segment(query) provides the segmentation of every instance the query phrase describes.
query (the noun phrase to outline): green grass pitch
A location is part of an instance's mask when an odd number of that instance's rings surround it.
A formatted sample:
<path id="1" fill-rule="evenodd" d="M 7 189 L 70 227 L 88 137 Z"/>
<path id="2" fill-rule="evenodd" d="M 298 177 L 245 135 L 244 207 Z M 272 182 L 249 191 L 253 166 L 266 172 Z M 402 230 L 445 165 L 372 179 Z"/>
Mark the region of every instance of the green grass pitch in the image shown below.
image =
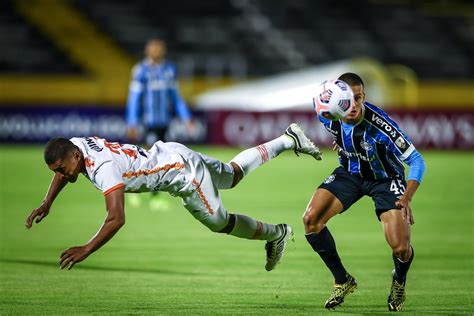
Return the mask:
<path id="1" fill-rule="evenodd" d="M 41 147 L 0 146 L 0 314 L 99 314 L 264 315 L 317 315 L 327 313 L 322 306 L 330 292 L 332 279 L 327 269 L 305 240 L 301 216 L 315 188 L 338 164 L 334 153 L 326 150 L 323 162 L 318 162 L 307 156 L 296 157 L 293 153 L 287 152 L 258 169 L 232 190 L 220 191 L 228 211 L 243 213 L 271 223 L 287 222 L 295 229 L 295 242 L 290 244 L 281 264 L 272 273 L 264 270 L 265 254 L 263 241 L 250 241 L 210 232 L 183 209 L 179 199 L 162 194 L 158 197 L 167 200 L 170 208 L 166 211 L 153 211 L 148 208 L 149 195 L 143 195 L 142 207 L 126 206 L 126 225 L 108 244 L 70 271 L 58 269 L 59 255 L 65 248 L 83 244 L 94 235 L 106 215 L 102 195 L 82 175 L 77 183 L 66 187 L 55 203 L 49 216 L 29 231 L 24 226 L 25 217 L 41 202 L 53 174 L 44 166 Z M 427 167 L 424 181 L 413 201 L 415 221 L 412 232 L 412 241 L 416 254 L 407 282 L 407 300 L 404 310 L 406 314 L 470 314 L 474 312 L 473 299 L 473 186 L 474 160 L 472 152 L 423 152 Z M 386 300 L 390 284 L 391 252 L 384 239 L 381 226 L 375 216 L 371 199 L 364 198 L 347 212 L 334 218 L 329 224 L 344 264 L 359 282 L 359 288 L 332 314 L 387 314 Z M 238 149 L 198 147 L 199 151 L 226 161 L 237 153 Z"/>

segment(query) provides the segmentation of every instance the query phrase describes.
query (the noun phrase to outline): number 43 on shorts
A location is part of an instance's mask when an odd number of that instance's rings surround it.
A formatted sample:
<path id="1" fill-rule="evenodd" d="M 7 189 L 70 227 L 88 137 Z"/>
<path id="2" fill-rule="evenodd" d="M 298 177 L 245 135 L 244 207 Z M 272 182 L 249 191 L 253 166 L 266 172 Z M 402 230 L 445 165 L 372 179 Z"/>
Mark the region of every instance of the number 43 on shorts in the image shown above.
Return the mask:
<path id="1" fill-rule="evenodd" d="M 405 186 L 402 180 L 398 179 L 394 180 L 392 180 L 390 186 L 390 191 L 394 192 L 394 194 L 399 195 L 403 195 L 405 191 Z"/>

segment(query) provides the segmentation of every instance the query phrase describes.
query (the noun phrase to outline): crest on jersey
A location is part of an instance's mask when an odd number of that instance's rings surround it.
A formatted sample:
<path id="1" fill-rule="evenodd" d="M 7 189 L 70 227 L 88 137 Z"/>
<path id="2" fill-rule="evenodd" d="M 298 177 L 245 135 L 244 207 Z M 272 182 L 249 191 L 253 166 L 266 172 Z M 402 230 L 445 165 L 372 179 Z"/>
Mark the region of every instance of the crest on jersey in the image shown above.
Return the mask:
<path id="1" fill-rule="evenodd" d="M 328 184 L 334 181 L 335 179 L 335 174 L 332 174 L 326 178 L 323 183 L 326 184 Z"/>
<path id="2" fill-rule="evenodd" d="M 395 140 L 395 144 L 401 149 L 405 149 L 407 147 L 407 143 L 406 142 L 401 135 L 400 137 L 399 137 Z"/>
<path id="3" fill-rule="evenodd" d="M 369 151 L 372 149 L 372 144 L 366 141 L 362 140 L 360 143 L 361 146 L 364 150 Z"/>

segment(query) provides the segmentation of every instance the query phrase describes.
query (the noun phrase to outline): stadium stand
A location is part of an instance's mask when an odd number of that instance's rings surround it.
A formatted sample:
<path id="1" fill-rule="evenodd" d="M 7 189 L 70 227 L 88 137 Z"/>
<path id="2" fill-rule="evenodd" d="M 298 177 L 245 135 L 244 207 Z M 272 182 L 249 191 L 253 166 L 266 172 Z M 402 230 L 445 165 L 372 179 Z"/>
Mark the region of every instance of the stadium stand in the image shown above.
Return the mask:
<path id="1" fill-rule="evenodd" d="M 71 61 L 69 57 L 33 26 L 27 23 L 27 21 L 15 10 L 13 1 L 5 0 L 1 0 L 0 5 L 0 73 L 25 74 L 37 73 L 46 74 L 64 73 L 75 74 L 81 73 L 81 68 Z"/>
<path id="2" fill-rule="evenodd" d="M 202 1 L 184 0 L 165 3 L 149 0 L 124 1 L 102 0 L 71 0 L 67 1 L 91 20 L 99 30 L 106 34 L 136 60 L 142 56 L 143 44 L 149 37 L 160 37 L 166 40 L 169 46 L 169 57 L 177 63 L 181 77 L 205 76 L 211 78 L 231 76 L 237 78 L 263 76 L 346 58 L 361 57 L 371 57 L 385 64 L 403 64 L 413 69 L 420 79 L 473 79 L 474 67 L 474 4 L 465 0 L 443 1 L 410 1 L 344 0 L 335 2 L 304 0 L 280 1 L 277 6 L 272 0 L 212 0 Z M 79 72 L 79 67 L 69 60 L 67 55 L 26 20 L 17 13 L 14 0 L 2 0 L 0 6 L 0 47 L 3 53 L 0 62 L 0 72 L 32 73 Z"/>
<path id="3" fill-rule="evenodd" d="M 165 7 L 160 2 L 144 0 L 130 1 L 77 1 L 73 2 L 107 33 L 118 41 L 128 52 L 137 57 L 141 56 L 143 42 L 152 35 L 164 38 L 170 45 L 171 58 L 176 60 L 183 75 L 205 75 L 209 76 L 234 75 L 260 76 L 345 58 L 364 56 L 372 57 L 386 64 L 404 64 L 415 70 L 421 79 L 472 79 L 474 71 L 473 6 L 469 1 L 371 1 L 367 0 L 330 2 L 324 1 L 299 0 L 275 2 L 270 0 L 247 1 L 243 0 L 180 1 L 167 3 Z"/>

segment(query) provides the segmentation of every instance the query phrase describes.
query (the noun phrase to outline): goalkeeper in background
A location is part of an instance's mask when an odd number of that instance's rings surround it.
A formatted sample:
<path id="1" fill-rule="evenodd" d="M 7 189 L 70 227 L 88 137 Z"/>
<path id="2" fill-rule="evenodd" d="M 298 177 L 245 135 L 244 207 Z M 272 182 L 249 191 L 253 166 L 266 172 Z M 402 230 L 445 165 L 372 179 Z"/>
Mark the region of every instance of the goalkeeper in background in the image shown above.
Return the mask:
<path id="1" fill-rule="evenodd" d="M 333 290 L 325 305 L 329 310 L 341 304 L 346 296 L 358 286 L 355 278 L 348 273 L 342 263 L 337 251 L 335 242 L 327 226 L 327 222 L 336 215 L 343 212 L 364 196 L 370 196 L 374 202 L 376 214 L 383 227 L 385 238 L 391 248 L 394 267 L 392 274 L 392 284 L 388 299 L 388 311 L 400 311 L 406 301 L 405 289 L 407 272 L 414 257 L 414 252 L 410 242 L 411 226 L 414 222 L 410 203 L 423 177 L 425 166 L 423 159 L 412 143 L 393 120 L 382 110 L 376 106 L 365 101 L 364 83 L 358 75 L 353 73 L 345 73 L 338 78 L 350 86 L 354 94 L 349 113 L 341 120 L 331 120 L 320 115 L 319 120 L 332 135 L 338 151 L 340 165 L 323 182 L 317 189 L 310 201 L 303 217 L 307 242 L 319 255 L 333 275 L 335 280 Z M 319 107 L 324 92 L 315 97 L 315 107 Z M 405 179 L 405 171 L 402 162 L 410 166 L 407 181 Z"/>

